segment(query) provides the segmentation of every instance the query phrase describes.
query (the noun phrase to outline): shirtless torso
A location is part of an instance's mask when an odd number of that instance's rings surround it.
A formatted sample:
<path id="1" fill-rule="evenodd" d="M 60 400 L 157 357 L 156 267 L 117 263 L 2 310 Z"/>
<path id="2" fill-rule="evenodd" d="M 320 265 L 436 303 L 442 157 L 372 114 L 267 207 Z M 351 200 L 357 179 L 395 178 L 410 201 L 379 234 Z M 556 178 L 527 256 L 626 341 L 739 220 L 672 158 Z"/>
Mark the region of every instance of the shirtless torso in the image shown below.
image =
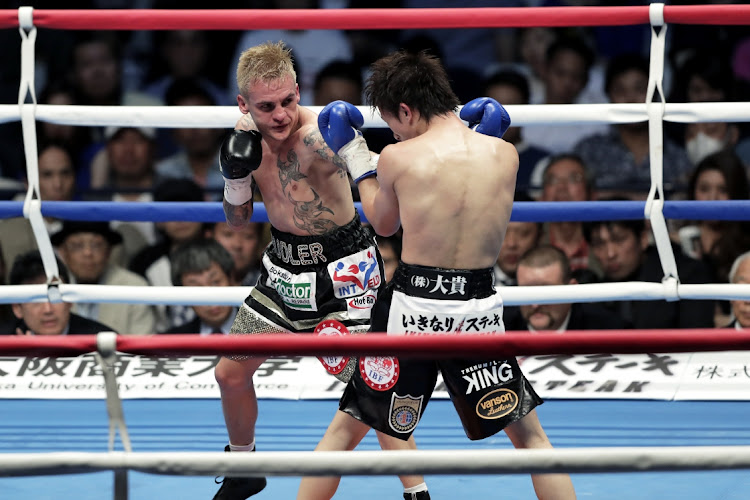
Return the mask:
<path id="1" fill-rule="evenodd" d="M 382 222 L 389 226 L 395 216 L 403 228 L 402 260 L 407 263 L 426 266 L 460 269 L 475 269 L 492 267 L 498 256 L 510 216 L 518 163 L 518 156 L 515 148 L 504 140 L 472 132 L 456 115 L 451 114 L 433 118 L 424 133 L 410 140 L 387 146 L 381 153 L 378 165 L 379 190 L 374 201 L 378 211 L 387 214 Z M 366 178 L 359 186 L 361 191 L 368 188 Z"/>
<path id="2" fill-rule="evenodd" d="M 246 130 L 259 130 L 262 135 L 262 164 L 252 174 L 263 200 L 270 223 L 278 230 L 297 235 L 315 235 L 324 234 L 351 221 L 354 216 L 353 200 L 345 166 L 325 144 L 317 126 L 317 113 L 298 105 L 293 96 L 298 95 L 294 81 L 290 78 L 285 78 L 272 85 L 262 82 L 252 85 L 249 99 L 262 94 L 263 98 L 258 101 L 248 101 L 246 107 L 253 106 L 254 120 L 249 113 L 242 116 L 235 128 Z M 241 206 L 232 206 L 225 201 L 224 206 L 228 221 L 235 226 L 246 223 L 252 214 L 252 203 Z"/>

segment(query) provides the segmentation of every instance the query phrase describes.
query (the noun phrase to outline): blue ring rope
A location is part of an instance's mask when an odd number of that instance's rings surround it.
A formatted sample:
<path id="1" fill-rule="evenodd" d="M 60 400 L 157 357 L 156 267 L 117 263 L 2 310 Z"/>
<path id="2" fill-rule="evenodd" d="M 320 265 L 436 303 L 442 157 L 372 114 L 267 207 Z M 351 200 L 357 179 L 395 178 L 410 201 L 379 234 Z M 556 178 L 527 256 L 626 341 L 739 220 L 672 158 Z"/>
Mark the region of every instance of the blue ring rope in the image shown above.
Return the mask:
<path id="1" fill-rule="evenodd" d="M 157 222 L 168 221 L 223 222 L 225 218 L 221 202 L 88 202 L 84 201 L 68 202 L 49 202 L 41 202 L 43 215 L 65 220 L 106 221 L 150 221 Z M 615 220 L 636 220 L 644 218 L 645 201 L 588 201 L 584 202 L 516 202 L 511 216 L 511 221 L 522 222 L 604 221 Z M 750 220 L 750 200 L 729 200 L 725 201 L 665 201 L 663 211 L 665 218 L 688 220 L 728 220 L 737 221 Z M 0 201 L 0 219 L 23 216 L 23 201 Z M 268 218 L 263 202 L 255 202 L 252 221 L 267 222 Z M 360 203 L 354 204 L 365 221 Z"/>

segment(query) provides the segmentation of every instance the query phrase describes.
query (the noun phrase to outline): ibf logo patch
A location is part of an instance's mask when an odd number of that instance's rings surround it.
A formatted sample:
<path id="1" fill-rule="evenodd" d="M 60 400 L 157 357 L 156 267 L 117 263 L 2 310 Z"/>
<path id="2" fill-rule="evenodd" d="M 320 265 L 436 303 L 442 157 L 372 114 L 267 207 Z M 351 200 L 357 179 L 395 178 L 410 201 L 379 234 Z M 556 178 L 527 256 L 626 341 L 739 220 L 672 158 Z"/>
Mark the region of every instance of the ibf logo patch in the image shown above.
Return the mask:
<path id="1" fill-rule="evenodd" d="M 332 279 L 336 298 L 345 299 L 363 294 L 367 290 L 377 289 L 381 283 L 382 279 L 376 256 L 375 248 L 372 246 L 367 249 L 328 264 L 328 271 Z"/>
<path id="2" fill-rule="evenodd" d="M 365 383 L 371 388 L 375 390 L 382 391 L 388 390 L 394 386 L 398 380 L 400 373 L 400 368 L 397 357 L 384 357 L 372 356 L 370 357 L 363 357 L 359 359 L 360 372 Z"/>
<path id="3" fill-rule="evenodd" d="M 328 320 L 320 323 L 315 330 L 315 334 L 322 336 L 340 336 L 349 335 L 350 333 L 346 326 L 340 322 L 335 320 Z M 319 356 L 318 359 L 329 373 L 333 375 L 338 375 L 343 371 L 350 359 L 348 356 Z"/>
<path id="4" fill-rule="evenodd" d="M 268 273 L 266 285 L 275 289 L 285 305 L 293 309 L 308 311 L 317 311 L 317 307 L 315 299 L 316 283 L 316 277 L 315 273 L 307 273 L 295 274 L 273 264 L 268 256 L 263 256 L 263 263 Z"/>
<path id="5" fill-rule="evenodd" d="M 369 291 L 362 295 L 347 299 L 347 306 L 349 318 L 354 319 L 365 319 L 370 318 L 371 311 L 376 301 L 376 291 Z"/>
<path id="6" fill-rule="evenodd" d="M 419 421 L 424 395 L 417 398 L 410 395 L 400 396 L 393 392 L 389 412 L 389 425 L 395 432 L 402 433 L 409 433 L 413 431 Z"/>
<path id="7" fill-rule="evenodd" d="M 476 414 L 483 419 L 499 419 L 511 413 L 518 405 L 519 399 L 517 394 L 512 390 L 503 388 L 492 391 L 482 397 L 477 404 L 476 409 Z"/>

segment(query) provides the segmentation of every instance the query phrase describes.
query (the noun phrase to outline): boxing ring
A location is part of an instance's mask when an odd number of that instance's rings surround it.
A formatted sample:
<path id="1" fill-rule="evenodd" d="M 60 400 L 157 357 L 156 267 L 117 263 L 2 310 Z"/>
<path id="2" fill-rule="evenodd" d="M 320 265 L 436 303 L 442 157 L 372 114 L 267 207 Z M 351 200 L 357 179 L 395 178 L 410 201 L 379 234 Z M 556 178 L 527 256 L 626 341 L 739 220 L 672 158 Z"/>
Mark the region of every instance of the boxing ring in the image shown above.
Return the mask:
<path id="1" fill-rule="evenodd" d="M 3 399 L 0 432 L 0 496 L 10 498 L 109 498 L 113 489 L 115 498 L 209 498 L 216 486 L 206 476 L 263 473 L 275 477 L 257 498 L 292 498 L 301 474 L 340 474 L 345 476 L 337 497 L 357 496 L 363 500 L 400 495 L 396 473 L 425 473 L 434 499 L 502 494 L 513 499 L 533 497 L 528 472 L 572 472 L 579 498 L 746 498 L 750 465 L 750 427 L 746 400 L 668 401 L 569 398 L 551 399 L 538 410 L 555 450 L 514 450 L 503 434 L 480 442 L 468 442 L 448 401 L 433 400 L 415 435 L 421 450 L 395 454 L 381 451 L 370 434 L 356 452 L 320 454 L 311 453 L 336 408 L 333 401 L 262 399 L 257 436 L 260 450 L 255 454 L 226 454 L 218 451 L 227 440 L 217 398 L 121 399 L 118 381 L 117 356 L 182 356 L 242 352 L 271 355 L 376 354 L 445 357 L 463 352 L 526 356 L 568 353 L 672 353 L 750 351 L 750 332 L 716 329 L 669 331 L 571 332 L 564 334 L 504 334 L 500 339 L 486 336 L 391 338 L 381 335 L 348 338 L 268 336 L 262 338 L 130 337 L 104 333 L 97 336 L 0 338 L 0 356 L 67 357 L 93 353 L 103 382 L 100 400 L 56 399 Z M 241 304 L 248 288 L 128 287 L 59 284 L 53 251 L 42 216 L 82 220 L 162 221 L 187 220 L 204 222 L 225 220 L 220 203 L 101 203 L 40 201 L 35 125 L 37 121 L 74 125 L 232 128 L 239 115 L 236 107 L 111 107 L 37 105 L 34 90 L 34 46 L 38 29 L 76 29 L 148 30 L 167 29 L 368 29 L 652 25 L 648 102 L 637 104 L 506 106 L 515 125 L 649 122 L 652 187 L 645 202 L 515 203 L 512 221 L 559 221 L 649 219 L 665 276 L 661 283 L 634 282 L 502 289 L 505 304 L 642 300 L 728 300 L 750 298 L 750 285 L 681 284 L 667 230 L 666 219 L 748 220 L 750 201 L 710 202 L 664 201 L 662 149 L 663 122 L 750 121 L 750 103 L 668 103 L 661 97 L 668 24 L 750 24 L 750 5 L 675 6 L 653 5 L 640 7 L 602 7 L 277 11 L 112 11 L 0 10 L 0 28 L 17 28 L 23 43 L 18 105 L 0 105 L 0 122 L 21 121 L 29 185 L 25 202 L 0 202 L 0 217 L 26 217 L 30 221 L 42 255 L 49 284 L 1 287 L 0 301 L 131 302 L 157 304 Z M 366 127 L 384 127 L 384 122 L 363 106 Z M 253 220 L 268 220 L 262 204 L 256 204 Z"/>

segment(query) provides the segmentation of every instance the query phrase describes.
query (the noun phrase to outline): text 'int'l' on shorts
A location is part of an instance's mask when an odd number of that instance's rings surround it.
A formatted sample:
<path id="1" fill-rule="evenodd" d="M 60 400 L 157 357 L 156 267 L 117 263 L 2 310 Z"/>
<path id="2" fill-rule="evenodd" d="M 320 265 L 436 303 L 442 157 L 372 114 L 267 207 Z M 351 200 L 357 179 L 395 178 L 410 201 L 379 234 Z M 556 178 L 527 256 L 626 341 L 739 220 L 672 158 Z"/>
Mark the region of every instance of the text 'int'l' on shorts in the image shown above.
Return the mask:
<path id="1" fill-rule="evenodd" d="M 353 333 L 366 331 L 369 327 L 371 311 L 385 282 L 383 266 L 372 229 L 362 225 L 357 213 L 352 221 L 324 235 L 298 236 L 272 229 L 272 241 L 263 252 L 261 273 L 257 283 L 240 309 L 231 330 L 232 334 L 311 333 L 322 320 L 338 320 Z M 227 356 L 238 361 L 249 356 Z"/>

